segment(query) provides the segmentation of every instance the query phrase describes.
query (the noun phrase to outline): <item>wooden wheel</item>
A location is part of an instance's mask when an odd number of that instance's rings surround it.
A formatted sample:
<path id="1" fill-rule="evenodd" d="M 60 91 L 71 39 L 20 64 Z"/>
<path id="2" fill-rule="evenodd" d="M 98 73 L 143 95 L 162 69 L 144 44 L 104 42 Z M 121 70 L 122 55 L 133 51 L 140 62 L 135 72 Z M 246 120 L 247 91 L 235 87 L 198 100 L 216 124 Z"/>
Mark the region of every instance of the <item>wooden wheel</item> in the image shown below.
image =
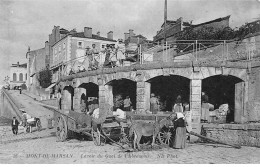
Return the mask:
<path id="1" fill-rule="evenodd" d="M 62 142 L 66 140 L 68 136 L 68 133 L 67 124 L 65 120 L 64 116 L 61 116 L 56 119 L 58 119 L 57 123 L 56 132 L 56 136 L 58 141 L 62 141 Z"/>
<path id="2" fill-rule="evenodd" d="M 41 125 L 41 121 L 39 120 L 37 120 L 36 125 L 37 130 L 40 131 L 41 131 L 42 126 Z"/>
<path id="3" fill-rule="evenodd" d="M 173 137 L 171 131 L 170 133 L 170 129 L 166 128 L 164 129 L 163 129 L 159 132 L 158 136 L 159 140 L 162 145 L 166 145 L 170 146 L 170 145 L 173 141 Z"/>

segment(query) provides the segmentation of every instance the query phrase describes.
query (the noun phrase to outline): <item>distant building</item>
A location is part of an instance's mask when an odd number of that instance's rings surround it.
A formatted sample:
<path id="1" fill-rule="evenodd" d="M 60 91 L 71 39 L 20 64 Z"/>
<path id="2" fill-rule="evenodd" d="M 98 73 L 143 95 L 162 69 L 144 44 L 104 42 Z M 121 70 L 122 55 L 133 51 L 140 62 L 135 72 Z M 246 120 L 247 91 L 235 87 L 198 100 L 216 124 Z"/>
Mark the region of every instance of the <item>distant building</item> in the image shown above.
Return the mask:
<path id="1" fill-rule="evenodd" d="M 28 60 L 28 66 L 27 71 L 29 78 L 28 76 L 27 85 L 28 89 L 33 92 L 33 90 L 34 92 L 36 87 L 40 87 L 40 84 L 37 77 L 40 71 L 46 70 L 49 66 L 50 60 L 50 46 L 48 41 L 46 41 L 44 47 L 36 50 L 31 50 L 29 49 L 26 55 L 26 57 Z"/>
<path id="2" fill-rule="evenodd" d="M 186 22 L 183 21 L 182 17 L 176 20 L 177 21 L 168 20 L 166 21 L 166 25 L 164 28 L 164 22 L 161 27 L 161 28 L 154 37 L 154 42 L 163 43 L 164 43 L 164 39 L 166 36 L 166 41 L 171 42 L 172 42 L 177 39 L 174 37 L 179 33 L 183 31 L 187 28 L 191 28 L 195 30 L 202 29 L 200 28 L 207 27 L 212 27 L 215 29 L 224 29 L 225 27 L 229 27 L 229 20 L 230 16 L 226 16 L 226 17 L 215 19 L 210 21 L 195 25 L 192 25 L 192 23 Z"/>
<path id="3" fill-rule="evenodd" d="M 142 48 L 141 46 L 142 51 L 146 50 L 152 42 L 153 41 L 147 40 L 147 38 L 140 34 L 138 35 L 137 36 L 134 32 L 134 30 L 130 29 L 128 33 L 124 33 L 125 37 L 124 41 L 126 49 L 126 53 L 129 58 L 134 56 L 138 53 L 138 49 L 139 45 L 142 45 Z"/>
<path id="4" fill-rule="evenodd" d="M 51 34 L 50 37 L 54 38 L 52 39 L 50 38 L 51 43 L 50 43 L 52 47 L 51 48 L 50 64 L 50 68 L 52 72 L 52 83 L 57 82 L 62 73 L 63 67 L 63 63 L 73 63 L 69 61 L 80 57 L 81 57 L 85 55 L 85 48 L 88 47 L 92 48 L 92 44 L 95 44 L 98 51 L 100 51 L 105 48 L 107 44 L 116 44 L 117 41 L 113 39 L 113 32 L 111 31 L 107 33 L 107 37 L 101 37 L 99 31 L 96 35 L 92 33 L 92 28 L 90 27 L 84 27 L 84 31 L 82 32 L 76 32 L 76 30 L 68 31 L 63 30 L 63 32 L 55 30 L 52 32 L 61 32 L 57 35 L 56 35 Z M 60 27 L 53 27 L 57 29 Z M 54 44 L 53 41 L 57 41 Z M 58 38 L 54 37 L 58 36 Z M 64 33 L 66 34 L 61 34 Z"/>
<path id="5" fill-rule="evenodd" d="M 20 65 L 18 61 L 17 64 L 12 64 L 10 68 L 10 80 L 9 78 L 10 84 L 10 88 L 12 89 L 16 86 L 21 86 L 22 84 L 26 84 L 27 76 L 27 63 L 21 64 Z"/>

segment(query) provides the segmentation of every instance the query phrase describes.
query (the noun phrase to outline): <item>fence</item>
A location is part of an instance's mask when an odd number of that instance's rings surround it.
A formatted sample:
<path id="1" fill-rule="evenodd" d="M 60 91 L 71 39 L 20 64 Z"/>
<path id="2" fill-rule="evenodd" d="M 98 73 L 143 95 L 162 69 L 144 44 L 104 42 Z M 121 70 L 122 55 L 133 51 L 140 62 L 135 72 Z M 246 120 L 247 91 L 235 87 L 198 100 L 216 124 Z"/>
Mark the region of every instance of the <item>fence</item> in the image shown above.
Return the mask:
<path id="1" fill-rule="evenodd" d="M 247 60 L 251 60 L 257 56 L 259 52 L 260 48 L 259 43 L 254 40 L 250 39 L 240 41 L 216 40 L 183 40 L 170 42 L 168 41 L 164 44 L 155 44 L 151 46 L 151 44 L 146 45 L 146 44 L 139 45 L 136 52 L 137 57 L 137 61 L 134 63 L 144 64 L 159 61 L 163 62 L 174 61 L 178 62 L 187 61 L 202 61 L 206 60 L 213 61 L 232 61 Z M 86 56 L 82 56 L 71 60 L 66 62 L 62 64 L 62 71 L 61 75 L 65 75 L 65 76 L 80 72 L 91 70 L 88 68 L 90 62 Z M 97 66 L 97 69 L 104 68 L 102 63 Z M 99 60 L 101 55 L 97 55 L 97 57 Z"/>

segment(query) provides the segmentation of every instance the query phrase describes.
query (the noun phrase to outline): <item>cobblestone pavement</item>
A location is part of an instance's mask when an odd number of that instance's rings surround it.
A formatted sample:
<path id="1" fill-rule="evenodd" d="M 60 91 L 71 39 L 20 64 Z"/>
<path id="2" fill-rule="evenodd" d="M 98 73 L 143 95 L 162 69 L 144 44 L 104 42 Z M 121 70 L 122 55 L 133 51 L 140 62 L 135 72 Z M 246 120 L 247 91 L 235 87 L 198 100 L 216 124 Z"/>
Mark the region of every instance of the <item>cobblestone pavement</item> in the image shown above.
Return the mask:
<path id="1" fill-rule="evenodd" d="M 107 144 L 104 146 L 95 146 L 92 141 L 72 139 L 64 142 L 56 142 L 53 129 L 51 130 L 45 130 L 36 134 L 37 132 L 32 133 L 30 138 L 27 137 L 8 143 L 0 144 L 0 162 L 3 163 L 145 163 L 196 163 L 215 163 L 219 164 L 228 163 L 260 163 L 260 149 L 253 147 L 243 147 L 239 149 L 232 148 L 228 146 L 200 143 L 188 144 L 186 149 L 159 148 L 159 145 L 153 150 L 150 149 L 145 151 L 133 152 L 126 152 L 115 145 Z"/>

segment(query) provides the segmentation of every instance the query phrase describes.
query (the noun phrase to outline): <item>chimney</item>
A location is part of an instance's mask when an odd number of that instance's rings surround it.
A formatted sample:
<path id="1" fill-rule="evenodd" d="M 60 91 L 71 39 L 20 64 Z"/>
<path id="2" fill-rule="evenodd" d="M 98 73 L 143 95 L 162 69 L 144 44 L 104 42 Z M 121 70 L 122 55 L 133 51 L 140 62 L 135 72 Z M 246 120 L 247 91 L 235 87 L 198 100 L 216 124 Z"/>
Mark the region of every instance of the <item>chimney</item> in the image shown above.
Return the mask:
<path id="1" fill-rule="evenodd" d="M 126 41 L 129 37 L 129 33 L 124 33 L 125 37 L 124 41 L 125 39 Z"/>
<path id="2" fill-rule="evenodd" d="M 134 36 L 134 35 L 133 31 L 135 30 L 129 29 L 129 35 L 130 37 Z"/>
<path id="3" fill-rule="evenodd" d="M 113 31 L 109 31 L 107 34 L 107 38 L 113 40 Z"/>
<path id="4" fill-rule="evenodd" d="M 92 38 L 92 28 L 90 27 L 84 27 L 84 36 L 90 38 Z"/>
<path id="5" fill-rule="evenodd" d="M 98 30 L 97 35 L 100 36 L 100 31 L 99 32 Z"/>

